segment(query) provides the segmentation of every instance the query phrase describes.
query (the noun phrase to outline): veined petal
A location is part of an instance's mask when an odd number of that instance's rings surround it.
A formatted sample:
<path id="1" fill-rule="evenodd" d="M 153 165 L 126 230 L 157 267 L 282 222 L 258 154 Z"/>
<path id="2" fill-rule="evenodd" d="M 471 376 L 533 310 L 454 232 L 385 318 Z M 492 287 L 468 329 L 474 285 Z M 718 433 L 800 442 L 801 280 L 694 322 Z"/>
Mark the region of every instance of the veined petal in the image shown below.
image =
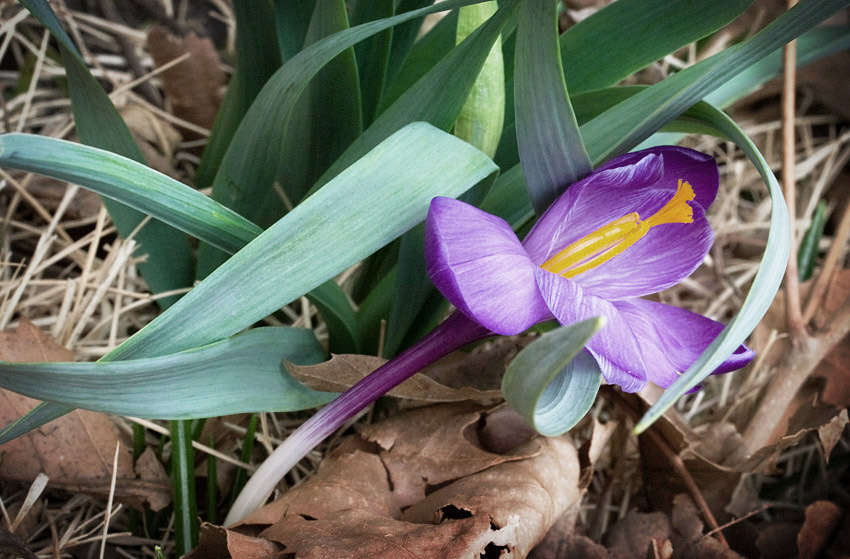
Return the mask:
<path id="1" fill-rule="evenodd" d="M 606 300 L 588 293 L 576 282 L 537 268 L 535 275 L 541 294 L 551 312 L 560 324 L 569 324 L 597 316 L 605 316 L 607 323 L 587 344 L 587 348 L 597 359 L 607 383 L 620 385 L 625 392 L 637 392 L 645 386 L 647 379 L 644 361 L 635 336 L 615 305 Z"/>
<path id="2" fill-rule="evenodd" d="M 716 162 L 711 156 L 692 149 L 676 146 L 660 146 L 630 153 L 620 156 L 598 167 L 597 172 L 621 166 L 634 164 L 649 154 L 660 156 L 663 160 L 663 174 L 666 179 L 681 178 L 690 182 L 696 195 L 695 201 L 705 209 L 709 208 L 716 197 L 719 185 L 719 174 Z"/>
<path id="3" fill-rule="evenodd" d="M 514 335 L 551 316 L 545 302 L 538 291 L 534 276 L 536 268 L 507 222 L 467 204 L 450 198 L 439 197 L 432 200 L 426 222 L 425 255 L 429 276 L 436 287 L 451 303 L 468 316 L 497 334 Z"/>
<path id="4" fill-rule="evenodd" d="M 623 196 L 639 194 L 643 189 L 650 189 L 656 186 L 663 176 L 662 158 L 653 154 L 646 154 L 632 165 L 597 171 L 570 186 L 549 208 L 540 218 L 526 237 L 523 244 L 534 262 L 540 264 L 563 248 L 593 232 L 610 222 L 636 210 L 632 207 L 636 200 L 620 200 Z M 671 188 L 674 193 L 677 182 L 673 182 Z"/>
<path id="5" fill-rule="evenodd" d="M 643 238 L 614 258 L 575 277 L 574 281 L 579 283 L 590 293 L 613 301 L 628 298 L 633 298 L 655 293 L 672 286 L 689 276 L 699 267 L 712 246 L 714 234 L 701 207 L 693 207 L 693 222 L 685 224 L 680 223 L 666 224 L 651 228 Z M 654 192 L 640 201 L 641 206 L 646 208 L 659 207 L 671 196 L 667 193 Z M 648 202 L 654 198 L 654 203 Z"/>
<path id="6" fill-rule="evenodd" d="M 640 343 L 640 349 L 646 364 L 649 381 L 667 389 L 678 377 L 680 373 L 688 369 L 723 329 L 723 324 L 693 312 L 661 303 L 640 299 L 631 299 L 614 302 L 615 306 Z M 753 351 L 742 344 L 713 374 L 719 374 L 736 370 L 748 364 L 754 357 Z"/>

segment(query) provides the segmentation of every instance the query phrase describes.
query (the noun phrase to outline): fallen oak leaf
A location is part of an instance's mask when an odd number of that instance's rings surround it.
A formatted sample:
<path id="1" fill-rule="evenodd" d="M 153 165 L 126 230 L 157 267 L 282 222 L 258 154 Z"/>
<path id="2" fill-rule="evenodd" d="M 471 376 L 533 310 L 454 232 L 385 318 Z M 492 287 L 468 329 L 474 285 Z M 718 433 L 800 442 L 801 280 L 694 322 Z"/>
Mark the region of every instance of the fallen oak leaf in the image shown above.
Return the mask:
<path id="1" fill-rule="evenodd" d="M 115 497 L 140 509 L 147 502 L 153 507 L 164 508 L 170 501 L 171 489 L 168 479 L 157 478 L 153 474 L 138 480 L 133 468 L 131 450 L 121 439 L 112 421 L 106 415 L 82 410 L 77 410 L 25 435 L 0 446 L 0 479 L 30 482 L 41 472 L 49 477 L 49 486 L 74 492 L 107 496 L 110 491 L 113 459 L 116 444 L 120 445 L 116 478 Z M 32 362 L 41 361 L 73 361 L 74 353 L 59 345 L 26 318 L 22 318 L 15 333 L 0 332 L 0 361 Z M 0 389 L 0 422 L 7 424 L 30 411 L 39 402 L 10 391 Z"/>
<path id="2" fill-rule="evenodd" d="M 311 389 L 330 392 L 343 392 L 384 364 L 388 360 L 372 356 L 352 354 L 334 354 L 330 360 L 316 365 L 302 366 L 283 361 L 287 371 L 297 380 Z M 433 403 L 442 402 L 471 401 L 488 404 L 501 399 L 501 392 L 497 390 L 480 390 L 467 386 L 456 388 L 449 387 L 421 373 L 417 373 L 387 393 L 390 396 Z"/>

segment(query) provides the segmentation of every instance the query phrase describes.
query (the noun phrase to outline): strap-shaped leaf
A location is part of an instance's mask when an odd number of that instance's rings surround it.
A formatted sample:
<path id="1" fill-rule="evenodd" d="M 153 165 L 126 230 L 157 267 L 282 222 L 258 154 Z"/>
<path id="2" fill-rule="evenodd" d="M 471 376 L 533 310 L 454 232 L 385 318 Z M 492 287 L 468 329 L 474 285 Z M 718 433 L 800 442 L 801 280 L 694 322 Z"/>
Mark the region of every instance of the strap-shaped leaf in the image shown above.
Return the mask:
<path id="1" fill-rule="evenodd" d="M 330 401 L 334 394 L 310 390 L 291 377 L 282 365 L 283 359 L 304 364 L 317 364 L 327 357 L 310 330 L 286 327 L 253 329 L 229 339 L 196 349 L 159 357 L 116 362 L 80 363 L 20 363 L 0 362 L 0 386 L 37 399 L 107 413 L 159 419 L 188 419 L 258 411 L 292 411 L 312 408 Z"/>
<path id="2" fill-rule="evenodd" d="M 77 184 L 147 214 L 229 252 L 235 252 L 261 233 L 261 229 L 236 213 L 195 190 L 147 166 L 117 154 L 96 148 L 62 140 L 34 135 L 14 133 L 0 136 L 0 165 L 37 173 Z"/>
<path id="3" fill-rule="evenodd" d="M 225 154 L 213 184 L 214 198 L 242 215 L 249 215 L 258 200 L 264 200 L 278 173 L 278 166 L 286 164 L 285 142 L 294 112 L 305 89 L 316 74 L 338 55 L 363 40 L 398 24 L 436 12 L 474 3 L 482 0 L 449 0 L 438 5 L 357 26 L 325 38 L 304 49 L 283 65 L 267 82 L 242 120 Z"/>
<path id="4" fill-rule="evenodd" d="M 705 379 L 730 355 L 740 346 L 758 324 L 770 306 L 782 280 L 790 251 L 790 222 L 782 191 L 767 162 L 752 142 L 728 115 L 706 103 L 700 103 L 689 111 L 690 117 L 715 128 L 718 134 L 734 141 L 745 152 L 757 169 L 768 187 L 772 202 L 771 217 L 768 238 L 759 268 L 746 298 L 737 314 L 690 368 L 684 372 L 647 412 L 635 427 L 637 433 L 644 431 L 682 396 Z"/>
<path id="5" fill-rule="evenodd" d="M 604 317 L 597 317 L 558 328 L 544 334 L 519 353 L 508 366 L 503 377 L 501 391 L 506 401 L 515 409 L 540 433 L 546 436 L 556 436 L 566 432 L 582 419 L 593 404 L 602 381 L 602 373 L 595 359 L 584 350 L 584 346 L 605 323 Z"/>
<path id="6" fill-rule="evenodd" d="M 455 122 L 497 38 L 520 4 L 521 0 L 505 0 L 498 11 L 410 88 L 369 127 L 330 167 L 312 187 L 312 193 L 365 153 L 397 130 L 413 121 L 424 121 L 444 130 L 449 130 Z"/>
<path id="7" fill-rule="evenodd" d="M 361 260 L 424 219 L 431 199 L 435 196 L 457 196 L 498 170 L 484 154 L 465 143 L 425 123 L 413 123 L 394 134 L 241 250 L 177 303 L 106 357 L 110 360 L 167 354 L 210 343 L 234 334 Z"/>
<path id="8" fill-rule="evenodd" d="M 281 58 L 277 55 L 278 47 L 272 8 L 269 2 L 250 0 L 233 4 L 236 23 L 236 51 L 235 70 L 228 87 L 202 155 L 201 161 L 195 174 L 194 181 L 198 188 L 205 188 L 211 185 L 226 150 L 241 120 L 265 83 L 281 64 Z M 278 2 L 294 11 L 305 2 Z M 287 19 L 290 23 L 294 17 Z"/>
<path id="9" fill-rule="evenodd" d="M 752 38 L 679 72 L 633 96 L 580 127 L 591 161 L 597 164 L 609 158 L 627 151 L 669 122 L 728 80 L 781 46 L 850 4 L 849 0 L 803 0 Z"/>
<path id="10" fill-rule="evenodd" d="M 613 85 L 638 70 L 674 51 L 707 35 L 729 23 L 751 4 L 751 0 L 725 0 L 701 3 L 690 0 L 617 0 L 566 31 L 560 37 L 559 42 L 567 86 L 572 95 L 583 92 Z M 503 169 L 515 165 L 518 161 L 514 130 L 513 81 L 507 83 L 507 109 L 504 134 L 495 160 Z"/>
<path id="11" fill-rule="evenodd" d="M 81 142 L 117 153 L 141 162 L 143 157 L 118 112 L 101 86 L 88 70 L 77 50 L 59 24 L 49 5 L 43 0 L 24 0 L 24 5 L 43 23 L 59 42 L 59 47 L 68 82 L 76 128 Z M 153 292 L 169 291 L 190 285 L 193 277 L 193 259 L 186 235 L 154 219 L 136 232 L 145 215 L 105 198 L 104 203 L 120 234 L 125 237 L 135 231 L 135 239 L 140 245 L 140 253 L 147 254 L 147 259 L 139 264 L 139 269 Z M 157 299 L 158 304 L 164 308 L 176 301 L 178 296 Z"/>
<path id="12" fill-rule="evenodd" d="M 393 34 L 393 30 L 389 29 L 360 42 L 355 47 L 360 85 L 363 124 L 367 127 L 377 116 L 384 90 Z M 395 12 L 395 0 L 372 0 L 367 2 L 356 2 L 352 17 L 352 25 L 358 25 L 363 23 L 393 16 Z"/>
<path id="13" fill-rule="evenodd" d="M 539 216 L 571 184 L 591 171 L 591 163 L 581 137 L 565 83 L 558 41 L 556 1 L 551 0 L 525 0 L 520 11 L 517 32 L 514 76 L 516 132 L 519 155 L 529 192 L 535 211 Z"/>

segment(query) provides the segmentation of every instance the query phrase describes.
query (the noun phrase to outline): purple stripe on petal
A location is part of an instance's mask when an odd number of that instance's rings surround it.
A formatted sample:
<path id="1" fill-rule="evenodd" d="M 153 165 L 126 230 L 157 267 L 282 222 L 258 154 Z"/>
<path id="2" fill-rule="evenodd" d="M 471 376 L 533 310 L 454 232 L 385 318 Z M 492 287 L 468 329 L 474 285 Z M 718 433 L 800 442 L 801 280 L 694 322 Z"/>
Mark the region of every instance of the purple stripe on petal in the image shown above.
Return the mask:
<path id="1" fill-rule="evenodd" d="M 711 156 L 691 149 L 675 146 L 660 146 L 630 153 L 616 158 L 598 167 L 596 172 L 636 163 L 649 154 L 659 155 L 663 158 L 664 179 L 676 181 L 681 178 L 690 182 L 694 189 L 696 196 L 696 201 L 706 210 L 715 200 L 719 184 L 719 175 L 716 162 Z"/>
<path id="2" fill-rule="evenodd" d="M 646 370 L 642 356 L 638 346 L 638 342 L 617 308 L 611 302 L 589 294 L 577 283 L 538 268 L 536 272 L 536 278 L 541 294 L 558 322 L 562 324 L 569 324 L 596 316 L 604 316 L 607 324 L 587 343 L 587 348 L 595 356 L 607 381 L 613 384 L 618 384 L 625 390 L 631 392 L 639 390 L 646 384 Z"/>
<path id="3" fill-rule="evenodd" d="M 615 203 L 623 196 L 645 188 L 652 189 L 663 176 L 662 161 L 660 157 L 651 154 L 643 156 L 635 165 L 594 173 L 569 187 L 550 207 L 541 217 L 526 237 L 523 244 L 534 262 L 540 264 L 566 246 L 597 230 L 601 227 L 636 210 L 629 204 Z M 676 183 L 672 184 L 672 192 L 675 192 Z"/>
<path id="4" fill-rule="evenodd" d="M 664 388 L 668 388 L 678 377 L 680 373 L 688 369 L 723 329 L 723 324 L 687 310 L 660 303 L 639 299 L 616 301 L 614 304 L 640 343 L 640 348 L 645 361 L 649 380 Z M 742 344 L 713 374 L 719 374 L 739 369 L 749 363 L 754 356 L 754 352 Z"/>
<path id="5" fill-rule="evenodd" d="M 652 227 L 645 236 L 632 246 L 612 259 L 573 278 L 573 281 L 580 283 L 589 293 L 611 300 L 638 297 L 658 292 L 676 284 L 693 273 L 700 265 L 712 246 L 714 235 L 702 209 L 696 206 L 693 210 L 693 222 L 688 224 L 666 224 Z M 669 200 L 669 195 L 655 193 L 652 198 Z"/>
<path id="6" fill-rule="evenodd" d="M 505 221 L 465 203 L 449 198 L 438 197 L 432 200 L 426 223 L 425 255 L 429 276 L 436 287 L 448 300 L 466 315 L 497 334 L 510 335 L 519 333 L 551 315 L 537 288 L 534 278 L 535 265 L 531 261 L 514 233 Z"/>

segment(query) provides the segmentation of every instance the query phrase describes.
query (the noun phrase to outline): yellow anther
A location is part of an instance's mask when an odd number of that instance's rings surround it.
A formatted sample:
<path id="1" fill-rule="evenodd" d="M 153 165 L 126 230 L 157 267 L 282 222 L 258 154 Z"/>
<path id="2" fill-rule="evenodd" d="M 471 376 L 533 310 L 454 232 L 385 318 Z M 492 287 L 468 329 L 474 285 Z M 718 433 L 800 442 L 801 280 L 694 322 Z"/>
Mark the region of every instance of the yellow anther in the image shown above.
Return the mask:
<path id="1" fill-rule="evenodd" d="M 693 211 L 688 202 L 694 199 L 695 195 L 691 186 L 687 181 L 679 179 L 676 192 L 673 196 L 661 209 L 645 220 L 641 220 L 638 212 L 632 212 L 605 225 L 569 245 L 542 264 L 541 268 L 564 277 L 570 278 L 598 266 L 620 254 L 640 240 L 652 227 L 670 223 L 693 223 Z"/>

